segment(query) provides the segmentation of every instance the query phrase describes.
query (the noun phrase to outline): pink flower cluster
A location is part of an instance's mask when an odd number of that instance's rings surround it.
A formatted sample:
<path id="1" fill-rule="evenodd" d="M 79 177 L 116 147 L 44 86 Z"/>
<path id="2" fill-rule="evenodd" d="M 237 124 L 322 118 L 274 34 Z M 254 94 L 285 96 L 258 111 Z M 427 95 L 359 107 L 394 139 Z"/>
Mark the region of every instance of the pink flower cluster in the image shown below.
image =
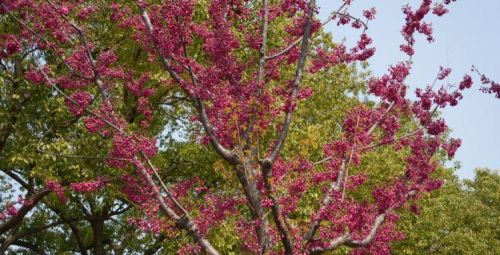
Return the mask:
<path id="1" fill-rule="evenodd" d="M 59 200 L 60 203 L 65 204 L 68 202 L 68 198 L 65 195 L 64 191 L 64 187 L 57 181 L 53 180 L 50 180 L 46 182 L 46 187 L 55 193 L 55 194 Z"/>
<path id="2" fill-rule="evenodd" d="M 104 187 L 108 184 L 108 183 L 107 179 L 103 177 L 99 177 L 97 180 L 93 181 L 88 181 L 75 183 L 71 183 L 69 187 L 74 191 L 76 192 L 80 192 L 87 193 L 95 191 Z"/>
<path id="3" fill-rule="evenodd" d="M 32 200 L 23 198 L 20 194 L 17 199 L 17 201 L 6 201 L 4 205 L 2 207 L 4 208 L 0 208 L 0 222 L 2 221 L 6 221 L 9 217 L 14 217 L 19 214 L 18 213 L 20 208 L 25 205 L 29 206 L 32 205 Z M 1 202 L 5 202 L 3 201 L 0 200 Z"/>
<path id="4" fill-rule="evenodd" d="M 92 97 L 90 93 L 81 91 L 73 93 L 69 97 L 69 99 L 65 99 L 65 103 L 67 106 L 70 112 L 74 114 L 76 116 L 80 116 L 85 112 L 87 107 L 90 103 L 92 101 Z"/>

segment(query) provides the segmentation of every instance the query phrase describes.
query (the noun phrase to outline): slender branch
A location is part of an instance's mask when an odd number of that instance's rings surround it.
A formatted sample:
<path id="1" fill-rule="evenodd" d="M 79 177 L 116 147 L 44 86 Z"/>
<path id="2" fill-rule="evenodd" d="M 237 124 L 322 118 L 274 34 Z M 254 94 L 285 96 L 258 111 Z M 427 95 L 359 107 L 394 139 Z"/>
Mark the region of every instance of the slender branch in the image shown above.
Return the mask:
<path id="1" fill-rule="evenodd" d="M 17 240 L 11 243 L 11 244 L 16 246 L 25 248 L 32 251 L 36 254 L 41 255 L 46 255 L 46 254 L 40 247 L 35 244 L 34 244 L 31 242 L 23 240 Z M 0 242 L 5 242 L 5 239 L 0 238 Z"/>
<path id="2" fill-rule="evenodd" d="M 93 74 L 94 80 L 98 87 L 102 97 L 105 100 L 109 98 L 109 94 L 108 93 L 104 87 L 104 85 L 96 69 L 96 62 L 92 56 L 92 52 L 85 35 L 82 29 L 80 28 L 65 15 L 64 14 L 60 14 L 60 16 L 74 28 L 77 32 L 80 38 L 81 42 L 85 49 L 86 53 L 86 54 L 91 65 Z M 46 0 L 56 11 L 57 13 L 57 6 L 55 6 L 50 0 Z"/>
<path id="3" fill-rule="evenodd" d="M 259 97 L 262 92 L 262 86 L 265 82 L 265 67 L 267 59 L 266 55 L 268 50 L 267 43 L 268 38 L 269 16 L 269 0 L 262 0 L 262 4 L 263 16 L 261 28 L 261 37 L 262 41 L 261 46 L 259 50 L 259 58 L 257 76 L 256 82 L 259 87 L 256 96 Z M 257 117 L 256 103 L 254 103 L 252 107 L 252 112 L 253 112 L 248 125 L 242 136 L 246 143 L 246 147 L 250 147 L 250 134 L 253 130 Z"/>
<path id="4" fill-rule="evenodd" d="M 363 32 L 366 32 L 364 31 L 368 30 L 368 24 L 360 19 L 360 18 L 355 17 L 347 13 L 336 13 L 336 15 L 337 15 L 350 18 L 353 19 L 358 22 L 361 23 L 364 28 Z"/>
<path id="5" fill-rule="evenodd" d="M 11 14 L 11 12 L 8 8 L 7 6 L 2 3 L 1 2 L 1 6 L 6 10 L 7 10 L 7 14 L 11 17 L 18 23 L 29 31 L 36 37 L 48 46 L 51 44 L 42 36 L 30 27 L 24 22 L 17 18 L 15 15 Z M 79 72 L 75 70 L 70 66 L 62 55 L 61 55 L 56 51 L 54 51 L 56 57 L 60 59 L 65 66 L 71 73 L 80 78 L 87 79 L 91 79 L 91 77 L 87 77 Z"/>
<path id="6" fill-rule="evenodd" d="M 339 191 L 340 187 L 342 183 L 341 183 L 344 178 L 344 170 L 347 165 L 347 157 L 344 157 L 342 160 L 338 175 L 335 182 L 331 182 L 327 191 L 322 201 L 320 208 L 317 213 L 323 212 L 326 208 L 332 201 L 332 193 L 335 191 Z M 303 239 L 304 239 L 305 243 L 309 243 L 313 238 L 321 223 L 321 219 L 318 217 L 313 220 L 309 225 L 309 230 Z"/>
<path id="7" fill-rule="evenodd" d="M 265 67 L 267 48 L 268 31 L 269 21 L 269 1 L 267 0 L 262 0 L 263 10 L 263 15 L 261 36 L 262 42 L 259 52 L 260 57 L 259 62 L 258 70 L 257 81 L 258 84 L 262 82 L 264 82 L 265 74 Z"/>
<path id="8" fill-rule="evenodd" d="M 193 95 L 188 91 L 184 90 L 191 99 L 198 113 L 201 122 L 203 127 L 209 138 L 210 142 L 214 148 L 224 159 L 233 164 L 238 162 L 236 155 L 232 153 L 220 143 L 216 137 L 212 126 L 209 121 L 208 114 L 207 116 L 206 110 L 201 100 L 198 96 Z M 141 14 L 144 22 L 152 40 L 153 40 L 153 46 L 165 69 L 177 83 L 181 84 L 181 77 L 173 69 L 168 59 L 164 55 L 158 45 L 158 41 L 156 39 L 153 34 L 154 29 L 148 14 L 146 10 L 141 7 Z M 196 87 L 196 78 L 190 67 L 188 67 L 190 71 L 190 75 L 193 83 Z"/>
<path id="9" fill-rule="evenodd" d="M 341 168 L 340 166 L 339 174 L 335 183 L 332 182 L 326 194 L 325 195 L 319 210 L 321 212 L 330 204 L 332 200 L 331 198 L 332 192 L 339 190 L 342 180 L 345 179 L 344 184 L 344 190 L 342 194 L 342 201 L 344 197 L 345 185 L 346 180 L 347 182 L 347 174 L 346 172 L 354 152 L 354 146 L 353 148 L 347 164 L 345 158 L 342 161 Z M 321 218 L 315 218 L 310 225 L 309 230 L 305 236 L 304 240 L 308 243 L 312 240 L 315 234 L 321 223 Z M 385 110 L 381 117 L 368 129 L 367 134 L 368 136 L 372 134 L 383 119 L 392 109 L 395 104 L 392 102 Z M 313 164 L 315 165 L 320 164 L 330 160 L 333 158 L 330 156 Z"/>
<path id="10" fill-rule="evenodd" d="M 130 159 L 112 157 L 98 156 L 92 156 L 73 154 L 62 154 L 54 153 L 46 151 L 41 150 L 37 150 L 37 152 L 45 154 L 56 157 L 71 158 L 83 159 L 102 160 L 110 160 L 125 161 L 130 162 Z"/>
<path id="11" fill-rule="evenodd" d="M 142 156 L 146 158 L 146 161 L 148 165 L 151 169 L 155 176 L 158 180 L 165 193 L 166 193 L 168 197 L 174 204 L 178 209 L 182 211 L 182 213 L 186 216 L 190 215 L 189 214 L 185 208 L 180 204 L 176 198 L 172 196 L 165 184 L 159 175 L 157 170 L 155 166 L 151 163 L 150 159 L 143 153 Z"/>
<path id="12" fill-rule="evenodd" d="M 393 138 L 390 140 L 386 142 L 382 142 L 366 146 L 361 149 L 362 150 L 368 150 L 377 147 L 385 145 L 410 137 L 417 134 L 422 131 L 423 128 L 419 128 L 415 130 L 399 137 Z"/>
<path id="13" fill-rule="evenodd" d="M 1 171 L 5 173 L 8 176 L 13 179 L 21 185 L 21 186 L 29 191 L 31 190 L 31 188 L 26 181 L 25 181 L 19 176 L 15 173 L 8 169 L 1 169 Z"/>
<path id="14" fill-rule="evenodd" d="M 320 254 L 328 250 L 333 250 L 350 240 L 351 237 L 350 234 L 343 234 L 330 242 L 327 246 L 328 247 L 315 247 L 309 250 L 309 254 L 313 255 L 318 254 Z"/>
<path id="15" fill-rule="evenodd" d="M 385 220 L 387 215 L 387 211 L 377 216 L 371 229 L 370 232 L 364 239 L 360 240 L 353 240 L 346 242 L 346 246 L 351 247 L 363 247 L 371 243 L 375 238 L 378 230 Z"/>
<path id="16" fill-rule="evenodd" d="M 348 247 L 356 248 L 363 247 L 368 245 L 374 241 L 378 230 L 384 222 L 386 218 L 388 213 L 396 207 L 390 207 L 376 217 L 372 226 L 369 234 L 366 235 L 364 239 L 358 240 L 353 240 L 351 233 L 347 233 L 332 241 L 325 247 L 314 247 L 308 250 L 310 254 L 320 254 L 326 251 L 332 250 L 336 248 L 341 245 L 344 245 Z M 404 196 L 408 197 L 413 196 L 416 192 L 416 190 L 411 190 Z"/>
<path id="17" fill-rule="evenodd" d="M 71 221 L 67 222 L 75 238 L 81 254 L 83 255 L 87 255 L 88 253 L 86 247 L 84 243 L 84 240 L 78 227 L 75 223 L 76 222 L 69 222 Z M 60 209 L 51 205 L 45 201 L 44 200 L 44 204 L 50 209 L 58 215 L 61 220 L 68 220 Z M 84 212 L 86 213 L 85 209 Z"/>
<path id="18" fill-rule="evenodd" d="M 196 241 L 207 254 L 214 255 L 218 255 L 220 254 L 212 245 L 207 239 L 202 236 L 198 228 L 189 216 L 189 215 L 180 216 L 173 210 L 168 206 L 163 197 L 160 191 L 157 187 L 151 176 L 145 168 L 140 166 L 136 167 L 146 180 L 152 187 L 155 193 L 156 198 L 160 204 L 160 208 L 171 218 L 176 222 L 177 227 L 186 230 L 191 237 Z M 138 159 L 136 163 L 139 163 Z"/>
<path id="19" fill-rule="evenodd" d="M 265 59 L 267 61 L 272 60 L 281 56 L 287 54 L 304 39 L 301 38 L 299 38 L 297 39 L 285 48 L 279 52 L 269 56 L 266 56 Z M 325 26 L 327 24 L 332 20 L 335 19 L 338 14 L 342 14 L 339 12 L 348 4 L 344 2 L 338 9 L 338 10 L 332 13 L 321 25 L 321 26 Z"/>
<path id="20" fill-rule="evenodd" d="M 304 69 L 308 53 L 309 45 L 309 41 L 311 34 L 311 30 L 315 7 L 315 0 L 311 0 L 309 4 L 308 17 L 304 27 L 304 32 L 302 40 L 301 53 L 298 61 L 297 66 L 294 82 L 293 82 L 290 100 L 290 104 L 295 102 L 302 79 Z M 265 164 L 272 164 L 276 158 L 279 154 L 288 135 L 289 130 L 290 126 L 292 120 L 293 110 L 289 110 L 286 114 L 279 137 L 275 146 L 268 158 L 264 159 Z"/>
<path id="21" fill-rule="evenodd" d="M 54 227 L 64 224 L 67 224 L 77 222 L 82 220 L 83 219 L 78 219 L 74 218 L 76 219 L 62 219 L 51 223 L 44 226 L 34 228 L 21 233 L 16 235 L 14 239 L 16 240 L 19 239 L 32 235 L 33 235 L 51 228 Z"/>
<path id="22" fill-rule="evenodd" d="M 47 195 L 51 192 L 48 188 L 43 190 L 39 191 L 29 198 L 30 203 L 26 203 L 22 205 L 15 216 L 13 216 L 6 221 L 1 224 L 0 225 L 0 235 L 5 233 L 6 232 L 19 224 L 24 218 L 38 203 L 41 200 Z"/>

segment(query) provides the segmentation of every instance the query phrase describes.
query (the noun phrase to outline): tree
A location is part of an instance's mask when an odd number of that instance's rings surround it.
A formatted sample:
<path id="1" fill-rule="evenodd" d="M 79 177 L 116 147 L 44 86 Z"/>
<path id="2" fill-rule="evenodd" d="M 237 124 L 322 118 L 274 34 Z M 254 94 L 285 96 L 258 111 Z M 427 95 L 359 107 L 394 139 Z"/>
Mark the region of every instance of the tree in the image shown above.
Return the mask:
<path id="1" fill-rule="evenodd" d="M 408 100 L 405 81 L 411 69 L 411 61 L 403 61 L 390 67 L 387 75 L 368 81 L 369 93 L 379 98 L 376 104 L 355 103 L 348 109 L 341 107 L 344 119 L 331 122 L 340 124 L 322 147 L 323 155 L 317 159 L 292 147 L 289 135 L 294 130 L 308 132 L 293 117 L 305 105 L 312 92 L 308 75 L 364 61 L 376 53 L 366 32 L 368 21 L 374 18 L 375 9 L 364 10 L 363 18 L 353 17 L 347 10 L 351 1 L 344 0 L 328 20 L 360 30 L 360 39 L 351 49 L 346 44 L 312 43 L 319 36 L 322 23 L 314 18 L 317 8 L 314 0 L 253 1 L 235 0 L 144 2 L 106 2 L 26 1 L 10 0 L 1 3 L 2 22 L 12 27 L 4 32 L 1 55 L 4 72 L 16 73 L 23 83 L 23 88 L 35 90 L 42 103 L 65 104 L 72 116 L 54 120 L 53 124 L 64 129 L 59 147 L 43 148 L 44 141 L 57 142 L 59 137 L 45 121 L 39 128 L 28 124 L 26 129 L 40 140 L 36 147 L 35 153 L 62 159 L 45 179 L 44 196 L 52 192 L 64 204 L 70 191 L 78 193 L 95 192 L 107 186 L 143 213 L 142 217 L 130 217 L 129 222 L 145 230 L 171 237 L 180 230 L 184 236 L 179 253 L 196 253 L 219 254 L 223 244 L 213 245 L 225 223 L 234 224 L 238 230 L 232 232 L 241 244 L 233 250 L 254 253 L 319 254 L 343 247 L 354 248 L 353 253 L 388 253 L 390 242 L 402 238 L 395 225 L 398 212 L 426 193 L 441 187 L 442 181 L 431 176 L 439 166 L 439 152 L 452 156 L 460 144 L 459 140 L 446 138 L 446 123 L 435 114 L 437 109 L 457 104 L 463 90 L 471 87 L 472 79 L 467 74 L 457 88 L 442 84 L 452 69 L 442 68 L 435 79 L 435 85 L 416 90 L 417 100 Z M 214 177 L 187 178 L 181 174 L 165 175 L 156 139 L 165 128 L 188 119 L 200 126 L 195 147 L 213 151 L 220 160 L 220 167 L 230 174 L 226 183 L 217 178 L 221 171 L 213 171 Z M 404 42 L 400 49 L 410 56 L 414 55 L 415 33 L 423 34 L 432 42 L 432 27 L 423 20 L 430 13 L 441 16 L 448 11 L 445 7 L 453 1 L 433 4 L 432 0 L 423 0 L 416 10 L 405 6 L 406 23 L 402 30 Z M 27 212 L 39 201 L 28 197 L 16 203 L 10 202 L 2 227 L 14 234 Z M 392 152 L 399 164 L 378 177 L 370 175 L 368 169 L 385 168 L 384 161 L 373 157 L 377 150 Z M 22 141 L 11 139 L 12 124 L 2 128 L 3 144 Z M 68 164 L 96 171 L 79 176 L 61 168 L 71 169 Z M 101 233 L 103 217 L 98 222 L 88 217 L 95 238 Z M 115 207 L 112 199 L 105 210 L 97 210 L 100 216 L 109 216 Z M 103 254 L 102 241 L 93 241 L 95 254 Z M 233 188 L 236 182 L 241 186 L 239 192 Z M 166 146 L 166 154 L 176 151 Z M 14 90 L 17 79 L 9 83 Z M 85 129 L 90 135 L 81 136 Z M 170 121 L 166 114 L 174 115 Z"/>
<path id="2" fill-rule="evenodd" d="M 415 215 L 404 215 L 401 223 L 404 228 L 413 229 L 407 232 L 407 239 L 396 243 L 393 250 L 399 254 L 465 254 L 469 253 L 490 254 L 498 254 L 500 238 L 496 224 L 499 218 L 500 201 L 498 195 L 498 191 L 500 187 L 500 177 L 497 171 L 485 169 L 477 169 L 475 180 L 460 182 L 455 178 L 451 179 L 439 190 L 422 200 L 419 205 L 418 221 Z"/>

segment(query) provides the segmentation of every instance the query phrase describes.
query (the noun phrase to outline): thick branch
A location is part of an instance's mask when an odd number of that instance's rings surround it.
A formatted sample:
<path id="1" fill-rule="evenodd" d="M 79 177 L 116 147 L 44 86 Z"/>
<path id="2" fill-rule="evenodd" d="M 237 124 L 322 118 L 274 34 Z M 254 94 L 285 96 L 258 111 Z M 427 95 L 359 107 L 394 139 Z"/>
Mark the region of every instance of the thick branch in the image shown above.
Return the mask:
<path id="1" fill-rule="evenodd" d="M 81 254 L 83 255 L 87 255 L 88 253 L 83 239 L 80 231 L 77 225 L 72 221 L 65 217 L 63 213 L 59 208 L 52 206 L 49 204 L 45 202 L 46 206 L 57 214 L 61 220 L 65 221 L 69 226 L 76 240 Z"/>
<path id="2" fill-rule="evenodd" d="M 139 172 L 145 178 L 148 183 L 154 190 L 156 198 L 159 204 L 161 209 L 171 218 L 175 221 L 178 228 L 186 230 L 189 235 L 196 241 L 207 254 L 212 255 L 219 255 L 219 253 L 212 245 L 207 239 L 202 236 L 198 228 L 189 216 L 189 215 L 180 216 L 173 210 L 168 206 L 162 195 L 160 191 L 157 187 L 151 176 L 144 167 L 138 167 Z"/>
<path id="3" fill-rule="evenodd" d="M 163 241 L 167 238 L 166 237 L 164 234 L 160 234 L 157 238 L 152 247 L 151 247 L 144 252 L 144 255 L 153 255 L 157 253 L 158 251 L 162 246 Z"/>
<path id="4" fill-rule="evenodd" d="M 341 236 L 330 242 L 327 246 L 323 247 L 315 247 L 309 250 L 309 254 L 318 254 L 335 249 L 342 245 L 350 247 L 355 248 L 363 247 L 369 245 L 375 238 L 378 230 L 385 220 L 386 218 L 387 212 L 384 212 L 376 217 L 369 234 L 365 238 L 361 240 L 353 240 L 351 234 L 348 233 Z"/>
<path id="5" fill-rule="evenodd" d="M 31 191 L 31 189 L 30 185 L 19 176 L 15 173 L 8 169 L 1 169 L 1 171 L 5 173 L 8 176 L 20 184 L 21 186 L 29 191 Z"/>
<path id="6" fill-rule="evenodd" d="M 282 243 L 283 243 L 285 250 L 285 254 L 294 254 L 294 249 L 292 238 L 290 234 L 290 230 L 288 228 L 289 225 L 287 224 L 286 217 L 283 217 L 280 206 L 279 205 L 279 201 L 274 197 L 273 192 L 273 187 L 271 179 L 270 181 L 271 175 L 271 168 L 263 168 L 263 173 L 264 183 L 268 193 L 268 197 L 271 199 L 272 203 L 271 210 L 274 222 L 280 234 Z"/>
<path id="7" fill-rule="evenodd" d="M 258 222 L 256 229 L 257 237 L 259 245 L 261 249 L 261 253 L 265 253 L 268 247 L 269 240 L 268 225 L 267 217 L 265 217 L 265 213 L 261 203 L 262 198 L 260 192 L 257 187 L 256 178 L 255 174 L 253 169 L 248 169 L 250 164 L 244 162 L 241 166 L 235 166 L 236 175 L 243 188 L 244 193 L 252 216 L 252 219 Z"/>

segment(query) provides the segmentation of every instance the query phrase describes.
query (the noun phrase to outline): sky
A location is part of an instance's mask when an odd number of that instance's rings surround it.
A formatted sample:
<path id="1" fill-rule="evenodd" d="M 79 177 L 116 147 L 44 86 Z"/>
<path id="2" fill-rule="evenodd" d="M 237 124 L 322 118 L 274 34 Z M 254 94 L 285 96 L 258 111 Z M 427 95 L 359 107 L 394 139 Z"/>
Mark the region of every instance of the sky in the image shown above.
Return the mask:
<path id="1" fill-rule="evenodd" d="M 450 83 L 460 82 L 465 73 L 470 73 L 471 66 L 475 65 L 482 73 L 487 74 L 492 80 L 500 81 L 500 0 L 458 0 L 449 6 L 449 13 L 441 17 L 430 15 L 425 19 L 433 25 L 435 42 L 429 44 L 423 36 L 417 36 L 416 52 L 413 58 L 414 64 L 408 82 L 412 93 L 417 86 L 423 88 L 435 79 L 440 66 L 453 68 L 451 75 L 447 78 Z M 461 167 L 456 173 L 460 178 L 474 179 L 474 169 L 480 167 L 495 169 L 500 169 L 500 100 L 491 95 L 479 92 L 480 83 L 476 76 L 471 76 L 475 78 L 475 83 L 472 89 L 464 93 L 464 98 L 457 107 L 448 108 L 443 111 L 443 116 L 452 131 L 451 136 L 462 139 L 462 145 L 456 154 L 454 161 L 460 161 Z M 389 66 L 407 58 L 398 49 L 403 40 L 400 31 L 404 23 L 404 16 L 400 8 L 407 3 L 416 9 L 420 4 L 422 0 L 355 0 L 349 10 L 350 14 L 358 17 L 362 17 L 362 10 L 375 7 L 377 11 L 376 19 L 369 23 L 367 33 L 373 40 L 376 48 L 376 54 L 369 61 L 370 69 L 376 77 L 385 74 Z M 338 28 L 335 23 L 331 22 L 324 28 L 333 34 L 334 40 L 338 42 L 345 38 L 347 45 L 354 45 L 361 31 L 354 31 L 350 28 Z M 326 20 L 330 13 L 340 6 L 342 0 L 318 0 L 321 20 Z M 449 161 L 450 167 L 454 163 Z"/>

